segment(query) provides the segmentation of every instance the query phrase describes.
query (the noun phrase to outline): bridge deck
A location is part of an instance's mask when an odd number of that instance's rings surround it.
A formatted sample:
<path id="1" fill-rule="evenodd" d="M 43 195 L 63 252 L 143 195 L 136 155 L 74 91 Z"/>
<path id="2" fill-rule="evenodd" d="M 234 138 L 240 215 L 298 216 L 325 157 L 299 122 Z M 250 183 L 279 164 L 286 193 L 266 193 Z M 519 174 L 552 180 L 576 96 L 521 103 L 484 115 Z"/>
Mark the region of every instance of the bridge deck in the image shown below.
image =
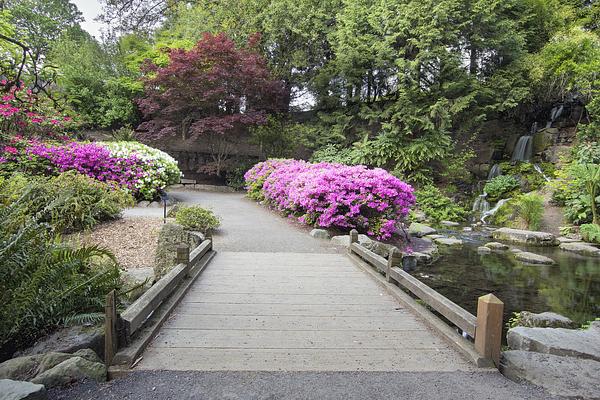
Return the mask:
<path id="1" fill-rule="evenodd" d="M 422 323 L 342 254 L 220 252 L 194 284 L 190 291 L 146 351 L 137 369 L 169 370 L 298 371 L 448 371 L 474 369 L 462 356 Z"/>

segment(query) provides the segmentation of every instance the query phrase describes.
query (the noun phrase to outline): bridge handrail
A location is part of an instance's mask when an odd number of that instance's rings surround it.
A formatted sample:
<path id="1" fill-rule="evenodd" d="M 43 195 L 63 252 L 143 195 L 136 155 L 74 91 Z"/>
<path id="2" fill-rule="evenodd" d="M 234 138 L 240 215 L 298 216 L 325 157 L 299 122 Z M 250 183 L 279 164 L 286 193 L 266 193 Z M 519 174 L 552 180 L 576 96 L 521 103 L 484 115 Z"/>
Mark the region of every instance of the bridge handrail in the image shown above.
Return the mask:
<path id="1" fill-rule="evenodd" d="M 474 339 L 475 343 L 475 350 L 481 355 L 493 361 L 498 366 L 501 346 L 503 303 L 492 294 L 481 296 L 478 300 L 478 308 L 477 317 L 441 294 L 398 267 L 394 266 L 395 258 L 393 254 L 387 259 L 369 250 L 358 243 L 358 232 L 353 230 L 350 235 L 350 241 L 349 252 L 355 254 L 377 270 L 386 276 L 388 282 L 393 282 L 409 291 Z"/>

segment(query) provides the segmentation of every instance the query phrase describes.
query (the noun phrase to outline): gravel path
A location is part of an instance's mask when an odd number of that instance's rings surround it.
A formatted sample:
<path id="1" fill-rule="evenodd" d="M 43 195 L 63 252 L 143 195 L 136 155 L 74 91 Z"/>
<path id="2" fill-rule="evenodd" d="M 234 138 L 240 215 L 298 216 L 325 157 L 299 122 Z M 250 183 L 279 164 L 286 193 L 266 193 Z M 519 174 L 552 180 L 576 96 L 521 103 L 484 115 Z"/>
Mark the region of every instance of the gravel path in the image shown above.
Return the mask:
<path id="1" fill-rule="evenodd" d="M 205 372 L 142 371 L 132 373 L 125 378 L 100 385 L 92 382 L 87 382 L 62 391 L 50 391 L 49 400 L 69 399 L 80 400 L 115 400 L 119 399 L 136 400 L 176 400 L 191 399 L 214 400 L 248 400 L 255 399 L 274 400 L 278 399 L 351 400 L 392 399 L 415 400 L 419 399 L 460 400 L 556 399 L 534 387 L 515 384 L 498 373 L 486 372 L 477 373 L 461 372 L 422 373 L 410 372 L 387 373 L 383 372 L 232 372 Z"/>

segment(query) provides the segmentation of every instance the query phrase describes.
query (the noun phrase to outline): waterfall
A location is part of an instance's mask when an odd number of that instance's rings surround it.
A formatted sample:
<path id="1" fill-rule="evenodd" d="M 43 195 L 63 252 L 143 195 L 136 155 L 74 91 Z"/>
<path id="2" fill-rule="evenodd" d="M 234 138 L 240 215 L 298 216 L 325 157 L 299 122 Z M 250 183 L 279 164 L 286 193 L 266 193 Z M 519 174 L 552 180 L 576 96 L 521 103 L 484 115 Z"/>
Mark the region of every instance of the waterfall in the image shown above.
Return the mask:
<path id="1" fill-rule="evenodd" d="M 497 204 L 491 209 L 487 210 L 489 211 L 484 212 L 481 218 L 481 222 L 485 224 L 486 223 L 485 219 L 488 217 L 495 215 L 499 208 L 511 199 L 509 198 L 507 199 L 503 199 L 499 200 Z"/>
<path id="2" fill-rule="evenodd" d="M 550 120 L 546 123 L 546 128 L 550 128 L 555 121 L 562 115 L 564 109 L 564 105 L 562 103 L 560 106 L 556 106 L 552 108 L 550 115 Z"/>
<path id="3" fill-rule="evenodd" d="M 530 160 L 532 156 L 532 141 L 533 137 L 530 135 L 524 135 L 519 138 L 517 142 L 512 156 L 511 161 L 522 161 L 526 162 Z"/>
<path id="4" fill-rule="evenodd" d="M 536 133 L 538 129 L 538 123 L 536 122 L 534 122 L 531 127 L 530 130 L 530 135 L 532 135 Z"/>
<path id="5" fill-rule="evenodd" d="M 488 181 L 498 176 L 502 175 L 501 169 L 499 164 L 494 164 L 489 171 L 487 179 Z"/>
<path id="6" fill-rule="evenodd" d="M 490 207 L 489 203 L 486 198 L 488 194 L 484 192 L 483 194 L 478 196 L 473 205 L 472 211 L 475 212 L 483 214 L 483 213 L 488 212 Z"/>
<path id="7" fill-rule="evenodd" d="M 540 174 L 541 174 L 546 181 L 550 181 L 551 179 L 545 175 L 541 168 L 538 164 L 534 164 L 534 169 Z"/>

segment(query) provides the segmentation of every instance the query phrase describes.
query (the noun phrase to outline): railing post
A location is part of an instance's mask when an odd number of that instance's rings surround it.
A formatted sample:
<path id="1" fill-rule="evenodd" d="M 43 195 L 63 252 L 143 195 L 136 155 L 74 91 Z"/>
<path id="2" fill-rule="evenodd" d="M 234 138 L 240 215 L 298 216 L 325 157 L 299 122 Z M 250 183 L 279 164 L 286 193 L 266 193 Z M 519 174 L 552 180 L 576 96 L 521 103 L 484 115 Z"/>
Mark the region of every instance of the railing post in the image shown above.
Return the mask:
<path id="1" fill-rule="evenodd" d="M 190 250 L 189 245 L 185 244 L 181 244 L 177 246 L 176 261 L 176 265 L 182 264 L 186 264 L 186 276 L 189 276 L 190 266 Z"/>
<path id="2" fill-rule="evenodd" d="M 386 278 L 387 282 L 391 282 L 393 281 L 391 277 L 391 269 L 393 268 L 396 261 L 395 258 L 396 248 L 392 247 L 389 252 L 388 258 L 387 261 L 386 274 Z"/>
<path id="3" fill-rule="evenodd" d="M 358 243 L 358 232 L 356 229 L 352 229 L 349 234 L 350 240 L 348 251 L 350 253 L 352 253 L 352 251 L 351 247 L 353 243 Z"/>
<path id="4" fill-rule="evenodd" d="M 499 366 L 502 336 L 503 314 L 504 303 L 493 294 L 490 294 L 479 297 L 477 311 L 477 322 L 475 334 L 475 349 L 481 356 L 493 360 L 496 366 Z"/>
<path id="5" fill-rule="evenodd" d="M 108 369 L 111 364 L 114 357 L 118 349 L 117 324 L 118 321 L 116 305 L 116 291 L 112 290 L 106 297 L 105 310 L 105 344 L 104 348 L 105 358 L 105 363 Z"/>

